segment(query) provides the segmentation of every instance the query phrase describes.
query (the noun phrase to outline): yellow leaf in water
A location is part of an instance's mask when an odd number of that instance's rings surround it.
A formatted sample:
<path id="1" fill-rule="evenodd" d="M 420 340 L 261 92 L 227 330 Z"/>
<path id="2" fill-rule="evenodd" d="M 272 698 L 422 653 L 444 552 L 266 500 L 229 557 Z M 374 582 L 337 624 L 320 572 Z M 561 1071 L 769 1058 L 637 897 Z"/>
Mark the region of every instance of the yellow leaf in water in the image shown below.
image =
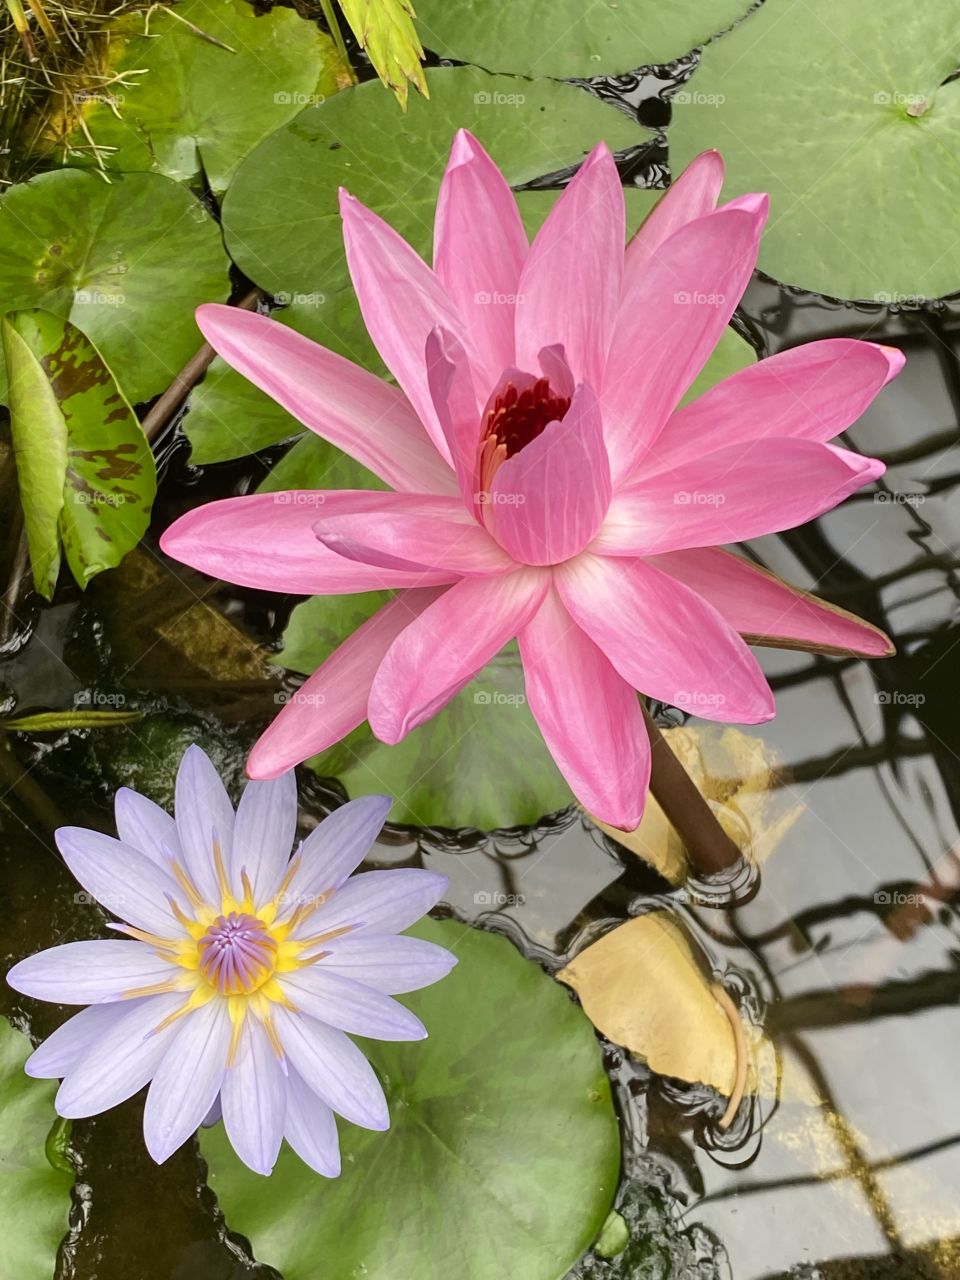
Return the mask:
<path id="1" fill-rule="evenodd" d="M 590 1021 L 610 1040 L 646 1060 L 656 1073 L 689 1081 L 700 1081 L 729 1096 L 736 1077 L 736 1054 L 734 1036 L 728 1017 L 710 990 L 710 982 L 685 930 L 675 917 L 666 911 L 655 911 L 625 922 L 585 949 L 556 976 L 574 989 Z"/>
<path id="2" fill-rule="evenodd" d="M 725 831 L 745 856 L 762 865 L 800 816 L 803 806 L 795 802 L 780 784 L 775 754 L 762 739 L 733 728 L 710 725 L 689 725 L 663 731 L 663 736 L 707 800 Z M 690 866 L 683 843 L 652 794 L 639 827 L 633 832 L 622 832 L 590 818 L 611 839 L 647 861 L 674 887 L 685 882 Z"/>

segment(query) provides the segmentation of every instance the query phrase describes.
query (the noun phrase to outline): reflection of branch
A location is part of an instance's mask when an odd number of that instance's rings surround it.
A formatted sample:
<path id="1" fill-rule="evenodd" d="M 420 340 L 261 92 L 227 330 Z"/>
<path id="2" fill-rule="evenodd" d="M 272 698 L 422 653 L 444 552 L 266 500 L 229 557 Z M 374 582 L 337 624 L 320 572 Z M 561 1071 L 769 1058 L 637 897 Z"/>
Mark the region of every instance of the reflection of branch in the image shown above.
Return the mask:
<path id="1" fill-rule="evenodd" d="M 798 1030 L 845 1025 L 899 1015 L 913 1014 L 921 1010 L 955 1003 L 960 994 L 960 970 L 928 972 L 913 980 L 887 983 L 877 989 L 867 1003 L 863 1003 L 863 984 L 810 992 L 785 1000 L 770 1012 L 771 1028 L 775 1030 Z"/>
<path id="2" fill-rule="evenodd" d="M 772 780 L 772 786 L 787 786 L 797 783 L 817 781 L 829 776 L 836 776 L 855 769 L 872 767 L 906 757 L 915 757 L 935 754 L 935 747 L 923 738 L 912 738 L 897 736 L 892 741 L 855 747 L 843 748 L 822 757 L 818 757 L 785 767 Z"/>

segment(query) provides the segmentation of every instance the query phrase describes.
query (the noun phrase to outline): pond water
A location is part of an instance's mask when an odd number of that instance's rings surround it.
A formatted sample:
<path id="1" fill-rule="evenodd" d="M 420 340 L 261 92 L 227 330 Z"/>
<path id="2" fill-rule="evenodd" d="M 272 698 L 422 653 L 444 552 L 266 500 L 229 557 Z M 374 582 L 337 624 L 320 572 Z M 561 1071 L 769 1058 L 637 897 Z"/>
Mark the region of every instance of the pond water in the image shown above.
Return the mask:
<path id="1" fill-rule="evenodd" d="M 882 626 L 898 643 L 897 657 L 869 664 L 762 649 L 758 654 L 777 694 L 778 717 L 759 731 L 780 762 L 780 785 L 799 815 L 765 863 L 758 896 L 733 911 L 696 907 L 570 811 L 534 830 L 496 835 L 394 832 L 376 848 L 374 865 L 429 865 L 451 877 L 450 904 L 462 917 L 505 932 L 550 970 L 605 927 L 658 904 L 679 912 L 701 942 L 715 971 L 737 986 L 776 1047 L 792 1089 L 743 1108 L 731 1133 L 721 1137 L 705 1119 L 706 1090 L 661 1078 L 607 1049 L 625 1136 L 621 1209 L 645 1240 L 623 1264 L 593 1260 L 571 1274 L 597 1280 L 749 1280 L 960 1276 L 960 1093 L 953 1086 L 960 980 L 960 940 L 956 904 L 960 880 L 960 739 L 954 707 L 960 669 L 956 506 L 960 312 L 949 306 L 915 310 L 844 307 L 756 279 L 739 319 L 763 355 L 815 338 L 848 335 L 899 345 L 908 355 L 906 370 L 850 434 L 852 446 L 886 459 L 890 469 L 878 486 L 803 529 L 752 544 L 748 551 L 771 569 Z M 276 643 L 295 600 L 224 588 L 161 562 L 154 539 L 174 515 L 202 498 L 246 490 L 261 477 L 266 460 L 192 470 L 181 440 L 164 442 L 165 474 L 151 540 L 116 573 L 97 580 L 84 596 L 65 582 L 49 608 L 27 598 L 0 662 L 6 708 L 138 707 L 151 714 L 136 725 L 93 733 L 15 739 L 2 756 L 3 959 L 6 964 L 52 943 L 102 935 L 103 916 L 77 892 L 46 838 L 59 820 L 111 829 L 107 799 L 118 785 L 150 774 L 161 787 L 186 742 L 198 736 L 237 785 L 245 747 L 275 710 L 278 683 L 265 681 L 255 645 Z M 73 1139 L 79 1170 L 71 1236 L 60 1251 L 59 1280 L 216 1280 L 274 1273 L 249 1261 L 243 1241 L 228 1235 L 191 1144 L 158 1169 L 145 1154 L 140 1131 L 142 1098 L 75 1127 Z M 39 1038 L 63 1015 L 1 988 L 1 1011 Z M 311 826 L 337 789 L 301 776 L 302 821 Z M 829 1106 L 804 1106 L 802 1088 L 811 1086 Z M 648 91 L 622 83 L 623 101 L 638 101 Z M 663 723 L 681 723 L 680 713 L 665 709 Z"/>

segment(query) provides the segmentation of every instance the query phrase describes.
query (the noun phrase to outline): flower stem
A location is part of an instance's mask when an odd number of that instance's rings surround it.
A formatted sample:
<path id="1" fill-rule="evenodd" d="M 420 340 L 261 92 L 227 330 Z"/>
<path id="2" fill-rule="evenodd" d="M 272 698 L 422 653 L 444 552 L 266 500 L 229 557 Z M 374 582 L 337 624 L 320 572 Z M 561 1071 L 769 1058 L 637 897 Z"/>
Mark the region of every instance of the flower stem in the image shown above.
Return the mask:
<path id="1" fill-rule="evenodd" d="M 728 869 L 740 862 L 741 852 L 723 829 L 707 802 L 666 741 L 645 707 L 644 716 L 652 748 L 651 792 L 683 841 L 692 865 L 701 875 L 713 875 Z"/>

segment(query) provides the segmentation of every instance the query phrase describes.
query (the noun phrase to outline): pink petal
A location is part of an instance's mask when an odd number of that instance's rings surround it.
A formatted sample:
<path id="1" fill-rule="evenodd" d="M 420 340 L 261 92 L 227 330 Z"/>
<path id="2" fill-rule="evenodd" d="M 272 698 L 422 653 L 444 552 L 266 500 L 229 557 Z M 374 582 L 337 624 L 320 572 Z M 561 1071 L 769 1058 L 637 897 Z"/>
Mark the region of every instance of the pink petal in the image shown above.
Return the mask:
<path id="1" fill-rule="evenodd" d="M 410 404 L 399 389 L 269 317 L 226 305 L 208 304 L 197 309 L 197 322 L 206 340 L 232 366 L 314 432 L 351 455 L 395 489 L 451 493 L 453 486 L 449 468 L 436 450 Z"/>
<path id="2" fill-rule="evenodd" d="M 519 642 L 528 701 L 549 749 L 576 796 L 589 813 L 614 826 L 627 830 L 635 830 L 642 816 L 650 771 L 650 746 L 637 693 L 614 669 L 595 643 L 577 625 L 552 589 L 533 619 L 520 631 Z"/>
<path id="3" fill-rule="evenodd" d="M 821 600 L 740 557 L 716 546 L 672 552 L 650 558 L 650 563 L 691 588 L 713 605 L 749 643 L 841 655 L 888 656 L 895 651 L 888 637 L 877 628 L 834 605 Z"/>
<path id="4" fill-rule="evenodd" d="M 326 749 L 362 723 L 367 718 L 367 704 L 373 678 L 386 652 L 397 637 L 439 595 L 434 590 L 404 592 L 385 605 L 342 643 L 293 695 L 254 746 L 247 760 L 246 770 L 251 779 L 275 778 L 294 765 Z"/>
<path id="5" fill-rule="evenodd" d="M 324 546 L 344 557 L 374 565 L 404 567 L 415 570 L 439 569 L 447 579 L 456 575 L 505 573 L 515 567 L 513 561 L 465 507 L 459 498 L 382 492 L 361 493 L 347 492 L 328 494 L 313 529 Z"/>
<path id="6" fill-rule="evenodd" d="M 723 184 L 724 168 L 721 154 L 714 150 L 702 153 L 693 160 L 680 176 L 676 178 L 627 245 L 624 272 L 624 293 L 640 285 L 641 277 L 649 268 L 660 246 L 676 231 L 686 224 L 714 211 Z"/>
<path id="7" fill-rule="evenodd" d="M 619 561 L 585 554 L 556 569 L 555 581 L 562 601 L 575 620 L 607 656 L 620 675 L 639 691 L 708 719 L 726 722 L 757 723 L 770 719 L 775 711 L 772 695 L 753 654 L 721 614 L 697 594 L 642 560 Z"/>
<path id="8" fill-rule="evenodd" d="M 430 395 L 424 354 L 427 336 L 438 324 L 454 334 L 474 358 L 459 312 L 432 271 L 396 231 L 345 191 L 341 190 L 340 205 L 348 266 L 367 330 L 385 363 L 396 378 L 444 460 L 450 462 L 449 450 Z"/>
<path id="9" fill-rule="evenodd" d="M 740 541 L 789 529 L 816 518 L 883 473 L 884 464 L 843 449 L 806 440 L 776 439 L 738 444 L 678 465 L 673 470 L 633 483 L 614 496 L 605 523 L 590 549 L 598 554 L 632 556 Z"/>
<path id="10" fill-rule="evenodd" d="M 375 735 L 386 743 L 396 743 L 435 713 L 480 670 L 522 628 L 537 609 L 549 585 L 549 576 L 536 570 L 524 569 L 508 575 L 464 579 L 446 592 L 399 635 L 386 654 L 373 681 L 367 715 Z"/>
<path id="11" fill-rule="evenodd" d="M 517 364 L 523 368 L 534 368 L 540 348 L 562 342 L 576 379 L 599 386 L 620 300 L 624 256 L 625 218 L 623 191 L 613 158 L 603 142 L 594 148 L 555 205 L 534 240 L 520 278 L 516 323 Z"/>
<path id="12" fill-rule="evenodd" d="M 601 386 L 601 403 L 614 487 L 628 475 L 657 438 L 668 417 L 701 370 L 725 328 L 749 280 L 755 264 L 766 211 L 765 197 L 753 212 L 729 207 L 684 225 L 660 245 L 648 269 L 632 280 L 630 290 L 624 292 Z"/>
<path id="13" fill-rule="evenodd" d="M 469 363 L 462 346 L 450 332 L 438 327 L 428 335 L 425 352 L 429 388 L 435 409 L 451 455 L 462 501 L 471 512 L 475 504 L 474 491 L 480 432 L 480 421 L 477 410 L 477 399 Z"/>
<path id="14" fill-rule="evenodd" d="M 498 541 L 514 560 L 533 565 L 546 565 L 560 562 L 581 551 L 599 530 L 611 500 L 610 474 L 599 408 L 593 389 L 585 383 L 578 388 L 563 420 L 548 424 L 543 432 L 497 469 L 484 519 Z"/>
<path id="15" fill-rule="evenodd" d="M 301 594 L 349 594 L 371 590 L 435 585 L 452 581 L 457 575 L 444 572 L 381 568 L 352 562 L 330 551 L 319 542 L 313 530 L 328 495 L 320 491 L 298 490 L 230 498 L 201 505 L 183 515 L 164 532 L 159 542 L 165 554 L 207 574 L 242 586 Z"/>
<path id="16" fill-rule="evenodd" d="M 641 462 L 640 474 L 647 475 L 680 465 L 684 460 L 729 445 L 769 436 L 828 442 L 856 421 L 886 384 L 901 371 L 905 357 L 897 349 L 857 340 L 840 338 L 812 342 L 765 359 L 732 375 L 671 417 L 661 435 Z"/>
<path id="17" fill-rule="evenodd" d="M 514 363 L 514 315 L 521 271 L 528 251 L 527 239 L 513 193 L 500 171 L 474 136 L 462 128 L 456 135 L 438 197 L 434 233 L 434 270 L 457 309 L 472 337 L 476 353 L 476 373 L 482 400 L 489 393 L 503 369 Z"/>

